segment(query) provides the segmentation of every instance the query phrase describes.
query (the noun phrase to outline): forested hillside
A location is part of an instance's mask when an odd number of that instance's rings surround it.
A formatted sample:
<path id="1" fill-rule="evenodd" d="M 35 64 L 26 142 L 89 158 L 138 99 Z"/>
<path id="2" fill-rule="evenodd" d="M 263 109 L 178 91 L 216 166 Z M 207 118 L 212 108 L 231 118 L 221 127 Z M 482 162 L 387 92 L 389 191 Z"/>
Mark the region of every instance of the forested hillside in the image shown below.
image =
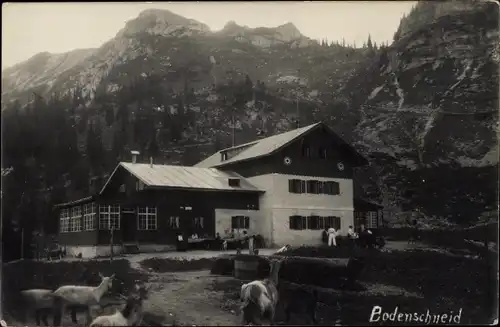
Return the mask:
<path id="1" fill-rule="evenodd" d="M 145 162 L 151 155 L 157 163 L 192 164 L 233 142 L 233 129 L 235 145 L 293 128 L 299 118 L 301 126 L 323 120 L 369 159 L 370 165 L 357 172 L 355 194 L 381 203 L 397 217 L 399 213 L 418 210 L 428 224 L 474 224 L 483 212 L 494 210 L 497 197 L 498 159 L 498 6 L 484 2 L 475 3 L 475 7 L 445 2 L 419 2 L 411 13 L 402 19 L 392 44 L 376 45 L 368 36 L 365 44 L 356 47 L 341 40 L 313 42 L 290 25 L 269 29 L 249 29 L 231 23 L 221 32 L 212 33 L 199 23 L 165 11 L 146 11 L 130 22 L 111 40 L 98 49 L 77 50 L 64 55 L 41 54 L 2 72 L 2 168 L 13 167 L 11 174 L 3 178 L 2 206 L 7 232 L 13 225 L 50 232 L 57 230 L 52 218 L 52 204 L 88 195 L 92 190 L 91 181 L 101 179 L 111 172 L 119 160 L 130 160 L 130 150 L 138 150 Z"/>

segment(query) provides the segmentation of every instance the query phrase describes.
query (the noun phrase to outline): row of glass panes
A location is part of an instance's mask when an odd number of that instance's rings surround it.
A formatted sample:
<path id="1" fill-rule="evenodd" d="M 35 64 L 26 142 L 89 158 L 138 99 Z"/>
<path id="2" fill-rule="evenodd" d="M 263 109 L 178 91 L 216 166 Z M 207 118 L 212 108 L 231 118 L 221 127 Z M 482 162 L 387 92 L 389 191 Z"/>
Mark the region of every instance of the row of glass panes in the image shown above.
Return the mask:
<path id="1" fill-rule="evenodd" d="M 70 209 L 61 209 L 60 216 L 60 232 L 75 232 L 82 231 L 82 215 L 80 206 L 77 206 Z M 99 205 L 99 230 L 109 230 L 112 226 L 115 231 L 120 229 L 120 205 Z M 138 218 L 138 230 L 153 230 L 157 229 L 157 211 L 156 207 L 139 207 L 137 216 Z M 95 230 L 96 207 L 95 203 L 91 203 L 83 205 L 83 230 L 87 231 L 91 230 Z"/>

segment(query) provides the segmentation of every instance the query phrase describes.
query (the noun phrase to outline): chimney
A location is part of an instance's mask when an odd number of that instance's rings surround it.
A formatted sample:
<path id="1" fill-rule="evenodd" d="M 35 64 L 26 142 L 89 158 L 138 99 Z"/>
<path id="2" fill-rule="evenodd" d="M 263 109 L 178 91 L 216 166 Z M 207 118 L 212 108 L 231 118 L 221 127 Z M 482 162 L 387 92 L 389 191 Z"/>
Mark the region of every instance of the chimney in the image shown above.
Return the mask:
<path id="1" fill-rule="evenodd" d="M 153 158 L 154 157 L 150 156 L 150 167 L 153 168 Z"/>
<path id="2" fill-rule="evenodd" d="M 137 163 L 137 156 L 140 154 L 139 151 L 131 151 L 132 157 L 132 163 Z"/>

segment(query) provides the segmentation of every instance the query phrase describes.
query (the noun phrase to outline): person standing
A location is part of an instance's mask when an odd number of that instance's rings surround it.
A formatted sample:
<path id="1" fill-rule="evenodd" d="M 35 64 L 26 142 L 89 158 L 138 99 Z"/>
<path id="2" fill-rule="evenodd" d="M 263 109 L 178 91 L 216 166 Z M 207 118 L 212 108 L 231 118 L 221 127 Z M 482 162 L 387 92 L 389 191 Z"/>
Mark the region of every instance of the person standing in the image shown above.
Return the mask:
<path id="1" fill-rule="evenodd" d="M 328 230 L 328 246 L 335 246 L 336 248 L 336 238 L 337 234 L 335 229 L 332 227 L 331 226 Z"/>
<path id="2" fill-rule="evenodd" d="M 252 255 L 254 254 L 254 248 L 255 250 L 254 243 L 254 236 L 250 236 L 248 240 L 249 247 L 248 245 L 249 250 L 249 254 Z"/>
<path id="3" fill-rule="evenodd" d="M 322 241 L 324 245 L 327 245 L 328 243 L 328 231 L 326 227 L 322 232 Z"/>
<path id="4" fill-rule="evenodd" d="M 354 232 L 353 226 L 349 226 L 348 233 L 348 237 L 350 245 L 353 246 L 355 245 L 356 240 L 358 236 L 357 236 L 356 232 Z"/>

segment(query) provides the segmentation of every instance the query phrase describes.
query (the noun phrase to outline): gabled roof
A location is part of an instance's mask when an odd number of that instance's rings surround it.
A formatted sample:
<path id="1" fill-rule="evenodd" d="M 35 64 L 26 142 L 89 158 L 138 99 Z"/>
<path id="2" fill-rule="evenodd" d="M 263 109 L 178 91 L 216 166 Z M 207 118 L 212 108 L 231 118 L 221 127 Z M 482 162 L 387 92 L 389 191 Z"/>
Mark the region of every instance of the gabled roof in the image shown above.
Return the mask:
<path id="1" fill-rule="evenodd" d="M 252 159 L 268 155 L 284 146 L 318 125 L 320 123 L 316 123 L 308 126 L 292 130 L 284 133 L 278 134 L 265 138 L 219 151 L 201 162 L 195 165 L 195 167 L 214 167 L 223 166 L 228 164 L 245 160 Z M 248 148 L 232 158 L 221 163 L 221 153 L 230 150 L 241 148 L 242 147 L 248 147 Z"/>
<path id="2" fill-rule="evenodd" d="M 321 122 L 286 132 L 237 146 L 221 150 L 195 165 L 195 167 L 222 167 L 234 163 L 262 157 L 272 154 L 286 146 L 300 137 L 322 126 L 323 126 L 343 145 L 347 148 L 354 157 L 364 164 L 366 164 L 366 159 L 364 158 L 338 136 L 327 126 Z M 221 153 L 231 150 L 234 150 L 243 147 L 247 148 L 235 156 L 225 161 L 221 161 Z"/>
<path id="3" fill-rule="evenodd" d="M 100 192 L 101 195 L 117 171 L 121 167 L 144 183 L 146 187 L 158 188 L 170 188 L 187 189 L 210 190 L 259 192 L 261 191 L 240 175 L 232 172 L 224 172 L 214 168 L 204 168 L 168 165 L 154 165 L 138 163 L 120 162 Z M 229 186 L 228 181 L 229 178 L 236 178 L 240 179 L 240 187 Z"/>
<path id="4" fill-rule="evenodd" d="M 91 195 L 93 196 L 90 196 L 82 198 L 72 201 L 64 203 L 62 203 L 54 205 L 54 208 L 61 208 L 80 204 L 84 204 L 89 203 L 95 200 L 96 200 L 97 197 L 95 195 Z"/>

